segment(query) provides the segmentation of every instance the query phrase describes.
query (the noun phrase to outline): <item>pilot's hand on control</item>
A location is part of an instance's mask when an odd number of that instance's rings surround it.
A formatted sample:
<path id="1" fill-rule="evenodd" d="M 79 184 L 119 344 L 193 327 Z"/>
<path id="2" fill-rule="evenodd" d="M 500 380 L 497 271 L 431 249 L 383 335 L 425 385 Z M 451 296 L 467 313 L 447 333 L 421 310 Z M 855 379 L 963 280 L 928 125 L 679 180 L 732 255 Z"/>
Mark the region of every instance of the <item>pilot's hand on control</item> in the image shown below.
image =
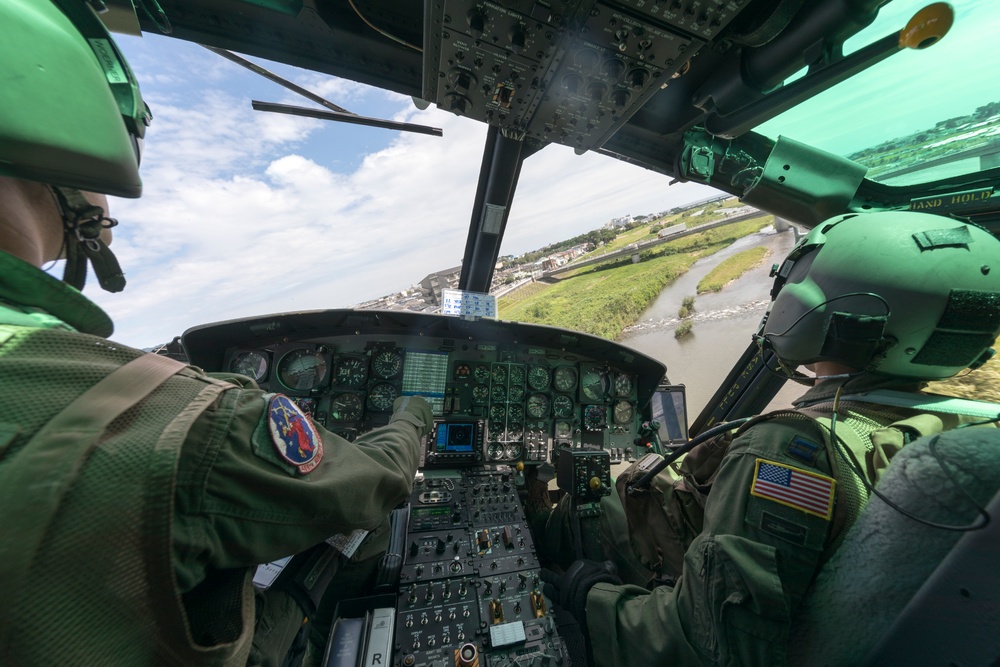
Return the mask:
<path id="1" fill-rule="evenodd" d="M 545 584 L 543 592 L 555 601 L 557 605 L 570 613 L 577 621 L 586 636 L 586 602 L 589 591 L 596 583 L 610 583 L 619 586 L 622 582 L 618 575 L 616 566 L 610 561 L 598 562 L 590 560 L 575 560 L 562 575 L 543 569 L 539 574 Z"/>
<path id="2" fill-rule="evenodd" d="M 400 420 L 406 421 L 412 424 L 417 428 L 418 434 L 421 438 L 428 434 L 432 426 L 433 418 L 430 403 L 418 396 L 403 396 L 396 399 L 393 405 L 393 415 L 390 421 L 394 422 Z"/>

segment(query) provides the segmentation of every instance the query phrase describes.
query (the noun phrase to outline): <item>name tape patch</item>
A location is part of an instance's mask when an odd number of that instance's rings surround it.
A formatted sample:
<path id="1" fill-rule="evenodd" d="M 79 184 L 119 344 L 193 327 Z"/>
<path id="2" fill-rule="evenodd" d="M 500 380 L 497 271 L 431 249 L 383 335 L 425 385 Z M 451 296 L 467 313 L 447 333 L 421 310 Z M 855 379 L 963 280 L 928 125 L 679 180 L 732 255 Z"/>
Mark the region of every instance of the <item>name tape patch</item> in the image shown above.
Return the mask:
<path id="1" fill-rule="evenodd" d="M 750 492 L 753 496 L 766 499 L 829 520 L 832 515 L 834 493 L 836 482 L 833 478 L 779 463 L 758 458 L 756 462 L 756 468 Z"/>

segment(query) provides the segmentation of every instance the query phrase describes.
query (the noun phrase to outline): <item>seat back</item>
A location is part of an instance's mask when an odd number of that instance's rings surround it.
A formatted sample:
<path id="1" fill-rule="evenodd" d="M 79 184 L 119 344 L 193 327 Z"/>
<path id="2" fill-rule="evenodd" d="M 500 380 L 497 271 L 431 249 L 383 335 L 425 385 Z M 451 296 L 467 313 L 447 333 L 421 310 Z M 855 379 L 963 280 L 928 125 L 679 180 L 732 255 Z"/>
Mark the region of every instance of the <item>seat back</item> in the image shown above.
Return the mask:
<path id="1" fill-rule="evenodd" d="M 831 558 L 821 569 L 794 618 L 789 647 L 791 665 L 857 665 L 882 659 L 871 652 L 895 625 L 912 601 L 916 607 L 906 615 L 932 624 L 933 610 L 925 608 L 924 598 L 914 598 L 960 543 L 965 551 L 963 532 L 934 528 L 906 517 L 874 495 Z M 905 447 L 893 460 L 877 489 L 899 506 L 926 521 L 957 526 L 972 524 L 980 516 L 975 505 L 986 507 L 1000 490 L 1000 428 L 966 428 L 920 439 Z M 946 465 L 962 488 L 951 481 L 938 459 Z M 1000 515 L 987 528 L 991 531 L 1000 528 Z M 982 530 L 967 534 L 969 538 L 981 537 Z M 893 664 L 907 664 L 894 657 Z"/>

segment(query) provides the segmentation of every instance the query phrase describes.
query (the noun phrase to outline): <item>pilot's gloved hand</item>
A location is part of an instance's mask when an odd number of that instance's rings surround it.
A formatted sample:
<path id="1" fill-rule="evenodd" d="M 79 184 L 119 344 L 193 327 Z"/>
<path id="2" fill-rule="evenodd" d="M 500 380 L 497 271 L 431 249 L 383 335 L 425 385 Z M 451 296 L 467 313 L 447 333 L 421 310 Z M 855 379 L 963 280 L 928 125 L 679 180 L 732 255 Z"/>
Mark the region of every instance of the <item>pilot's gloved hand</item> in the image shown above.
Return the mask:
<path id="1" fill-rule="evenodd" d="M 418 396 L 403 396 L 396 399 L 393 405 L 393 414 L 389 423 L 401 420 L 411 423 L 416 427 L 420 437 L 426 436 L 431 429 L 433 418 L 431 407 L 427 401 Z"/>
<path id="2" fill-rule="evenodd" d="M 571 613 L 580 625 L 585 636 L 587 634 L 586 613 L 586 602 L 589 591 L 596 583 L 610 583 L 619 586 L 622 582 L 618 575 L 616 566 L 610 561 L 598 562 L 590 560 L 575 560 L 561 576 L 544 569 L 539 574 L 545 585 L 543 592 L 554 600 L 558 606 Z"/>

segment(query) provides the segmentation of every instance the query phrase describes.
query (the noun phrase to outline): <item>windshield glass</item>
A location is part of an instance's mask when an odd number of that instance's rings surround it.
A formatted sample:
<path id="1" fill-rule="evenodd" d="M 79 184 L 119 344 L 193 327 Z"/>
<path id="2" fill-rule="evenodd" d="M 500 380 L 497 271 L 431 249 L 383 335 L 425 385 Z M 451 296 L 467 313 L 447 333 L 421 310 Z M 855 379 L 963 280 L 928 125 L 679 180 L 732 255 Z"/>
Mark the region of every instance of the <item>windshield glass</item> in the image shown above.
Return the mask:
<path id="1" fill-rule="evenodd" d="M 785 136 L 851 159 L 869 168 L 867 178 L 891 185 L 915 185 L 1000 166 L 1000 93 L 993 76 L 1000 68 L 1000 49 L 993 48 L 996 27 L 1000 21 L 1000 4 L 992 0 L 968 0 L 952 3 L 955 15 L 952 30 L 939 42 L 923 50 L 904 49 L 884 61 L 763 124 L 755 130 L 770 137 Z M 903 28 L 911 16 L 928 3 L 924 0 L 896 0 L 883 7 L 874 23 L 845 43 L 846 55 Z"/>

